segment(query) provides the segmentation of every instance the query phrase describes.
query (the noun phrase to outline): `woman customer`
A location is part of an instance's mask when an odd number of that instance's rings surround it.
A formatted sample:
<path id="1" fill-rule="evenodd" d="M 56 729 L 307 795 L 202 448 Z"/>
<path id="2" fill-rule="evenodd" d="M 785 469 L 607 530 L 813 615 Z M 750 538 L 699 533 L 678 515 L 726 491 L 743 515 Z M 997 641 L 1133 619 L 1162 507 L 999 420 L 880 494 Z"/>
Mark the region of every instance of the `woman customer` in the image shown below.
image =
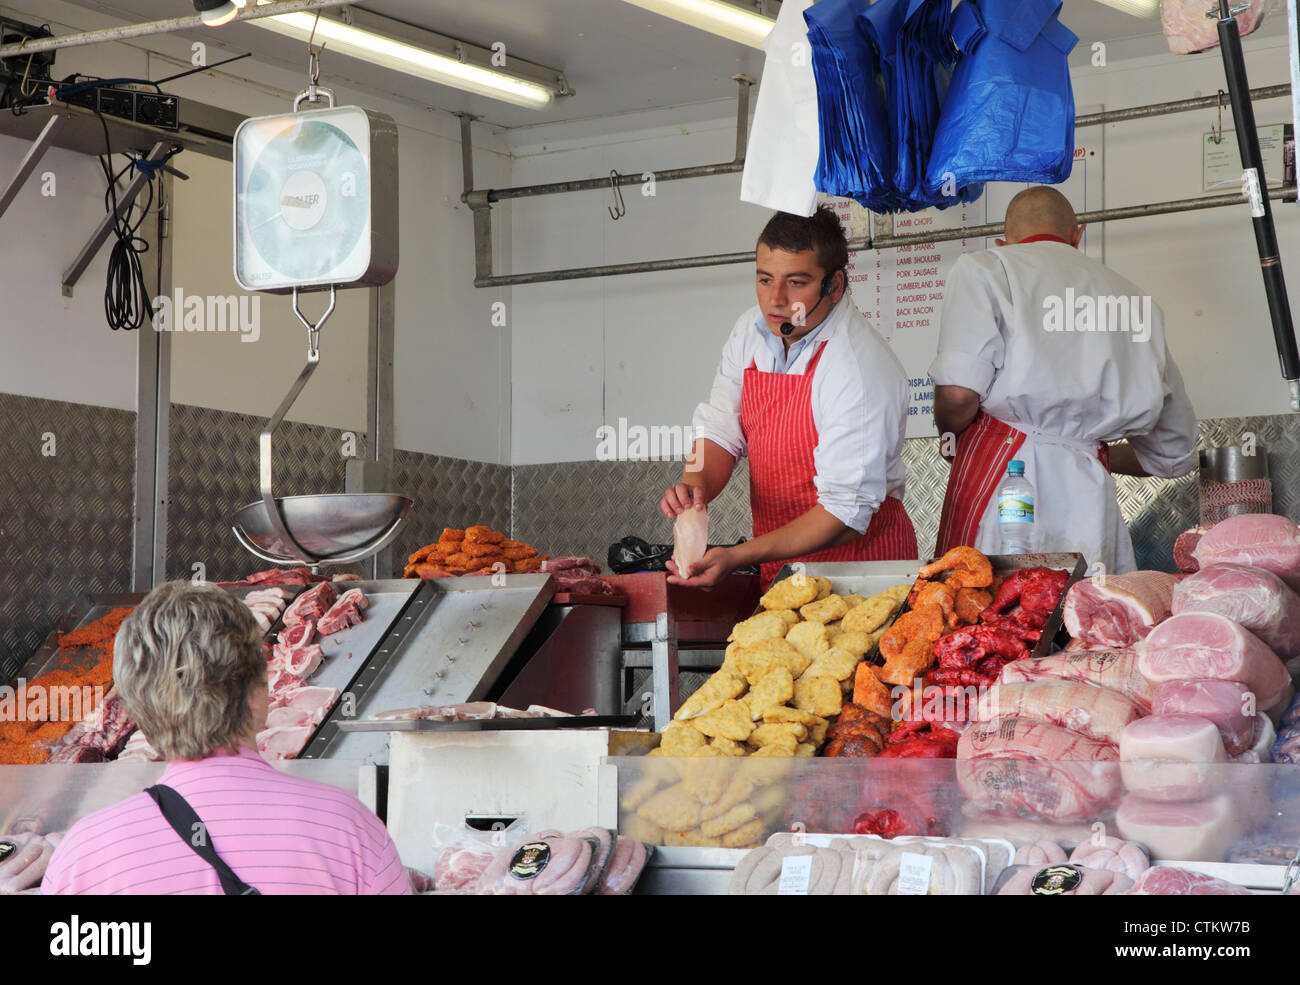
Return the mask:
<path id="1" fill-rule="evenodd" d="M 176 581 L 155 588 L 122 624 L 115 641 L 114 679 L 129 712 L 151 744 L 169 762 L 156 786 L 78 821 L 54 852 L 42 888 L 46 894 L 210 894 L 256 892 L 264 894 L 408 894 L 410 890 L 397 851 L 382 822 L 352 796 L 332 786 L 280 773 L 259 755 L 254 740 L 267 714 L 266 659 L 260 630 L 247 606 L 215 586 Z"/>

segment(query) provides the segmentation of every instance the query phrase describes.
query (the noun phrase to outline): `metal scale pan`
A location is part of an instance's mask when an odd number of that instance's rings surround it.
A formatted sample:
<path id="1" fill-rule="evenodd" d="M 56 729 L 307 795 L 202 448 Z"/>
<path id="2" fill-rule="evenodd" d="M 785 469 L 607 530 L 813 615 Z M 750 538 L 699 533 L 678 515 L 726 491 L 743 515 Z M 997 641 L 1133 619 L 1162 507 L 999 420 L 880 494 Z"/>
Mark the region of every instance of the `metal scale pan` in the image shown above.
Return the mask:
<path id="1" fill-rule="evenodd" d="M 318 66 L 313 53 L 311 85 L 295 99 L 292 113 L 246 119 L 235 132 L 235 276 L 244 289 L 292 293 L 293 312 L 308 331 L 307 364 L 274 414 L 266 423 L 259 437 L 259 499 L 234 512 L 232 530 L 243 547 L 269 564 L 321 566 L 355 563 L 379 551 L 392 541 L 413 505 L 411 497 L 385 492 L 274 496 L 272 478 L 272 435 L 319 364 L 319 329 L 335 309 L 336 288 L 387 284 L 397 271 L 397 129 L 390 117 L 355 107 L 335 107 L 333 92 L 316 84 Z M 299 291 L 329 290 L 329 306 L 314 324 L 299 309 Z M 283 189 L 303 180 L 322 189 L 307 205 Z M 356 196 L 329 194 L 346 176 L 359 190 Z M 356 266 L 354 253 L 369 258 Z M 355 248 L 340 246 L 357 240 Z"/>

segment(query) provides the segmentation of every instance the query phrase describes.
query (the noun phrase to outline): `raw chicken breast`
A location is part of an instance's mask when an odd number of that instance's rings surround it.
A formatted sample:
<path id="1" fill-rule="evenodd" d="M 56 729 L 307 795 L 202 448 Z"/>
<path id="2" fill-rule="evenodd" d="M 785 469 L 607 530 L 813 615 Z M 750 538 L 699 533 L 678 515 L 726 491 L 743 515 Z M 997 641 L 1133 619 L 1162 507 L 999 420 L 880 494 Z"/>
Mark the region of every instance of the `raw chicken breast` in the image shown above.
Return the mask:
<path id="1" fill-rule="evenodd" d="M 697 510 L 692 507 L 679 514 L 674 524 L 674 549 L 673 560 L 681 577 L 686 578 L 691 577 L 690 567 L 698 562 L 707 550 L 708 536 L 708 516 L 707 507 Z"/>

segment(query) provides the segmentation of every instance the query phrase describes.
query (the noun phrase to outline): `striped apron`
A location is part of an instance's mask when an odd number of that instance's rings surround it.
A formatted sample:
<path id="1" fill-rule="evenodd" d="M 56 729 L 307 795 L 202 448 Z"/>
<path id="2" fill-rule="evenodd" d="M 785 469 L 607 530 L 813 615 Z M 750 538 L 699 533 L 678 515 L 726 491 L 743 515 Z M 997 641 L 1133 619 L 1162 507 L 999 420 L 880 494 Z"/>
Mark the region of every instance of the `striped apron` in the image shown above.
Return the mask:
<path id="1" fill-rule="evenodd" d="M 818 505 L 814 454 L 818 440 L 811 404 L 811 383 L 826 346 L 822 342 L 803 375 L 760 372 L 754 363 L 744 371 L 741 406 L 741 422 L 750 461 L 750 485 L 753 537 L 760 537 L 789 523 Z M 790 561 L 857 561 L 917 559 L 918 551 L 914 528 L 899 498 L 887 496 L 873 517 L 865 534 L 845 544 L 817 551 Z M 761 565 L 761 584 L 765 591 L 784 562 L 766 562 Z"/>

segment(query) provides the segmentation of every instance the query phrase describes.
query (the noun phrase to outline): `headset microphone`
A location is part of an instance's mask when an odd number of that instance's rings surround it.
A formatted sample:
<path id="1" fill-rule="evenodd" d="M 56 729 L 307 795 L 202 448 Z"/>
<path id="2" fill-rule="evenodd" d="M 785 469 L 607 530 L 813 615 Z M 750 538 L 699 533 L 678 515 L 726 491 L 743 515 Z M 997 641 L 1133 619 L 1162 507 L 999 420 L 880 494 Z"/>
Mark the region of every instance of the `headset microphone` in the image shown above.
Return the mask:
<path id="1" fill-rule="evenodd" d="M 805 316 L 810 315 L 819 307 L 823 300 L 830 296 L 833 286 L 832 275 L 824 275 L 821 285 L 819 300 L 814 305 L 812 309 Z M 787 337 L 792 334 L 795 329 L 794 323 L 788 322 L 783 322 L 780 327 L 781 334 Z"/>

